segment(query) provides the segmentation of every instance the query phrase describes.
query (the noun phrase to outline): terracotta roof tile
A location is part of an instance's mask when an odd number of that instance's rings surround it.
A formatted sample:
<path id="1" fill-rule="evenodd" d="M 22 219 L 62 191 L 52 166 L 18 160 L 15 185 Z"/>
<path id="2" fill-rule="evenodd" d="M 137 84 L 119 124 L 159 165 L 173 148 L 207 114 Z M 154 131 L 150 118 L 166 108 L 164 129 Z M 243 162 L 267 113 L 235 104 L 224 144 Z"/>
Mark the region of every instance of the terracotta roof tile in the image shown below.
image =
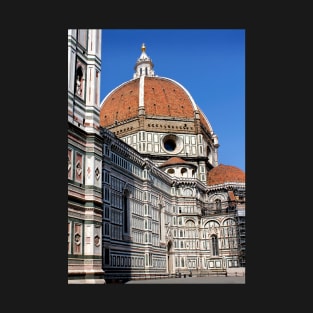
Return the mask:
<path id="1" fill-rule="evenodd" d="M 100 125 L 105 127 L 114 124 L 116 120 L 119 122 L 138 116 L 139 92 L 139 79 L 138 79 L 128 82 L 130 83 L 125 84 L 118 88 L 107 98 L 100 111 Z"/>
<path id="2" fill-rule="evenodd" d="M 188 162 L 187 162 L 181 158 L 179 157 L 173 157 L 169 159 L 159 166 L 160 167 L 165 167 L 171 165 L 188 164 Z"/>
<path id="3" fill-rule="evenodd" d="M 207 185 L 213 185 L 222 184 L 226 182 L 234 182 L 245 183 L 245 174 L 242 170 L 237 167 L 228 165 L 221 164 L 216 167 L 210 170 L 207 175 Z"/>

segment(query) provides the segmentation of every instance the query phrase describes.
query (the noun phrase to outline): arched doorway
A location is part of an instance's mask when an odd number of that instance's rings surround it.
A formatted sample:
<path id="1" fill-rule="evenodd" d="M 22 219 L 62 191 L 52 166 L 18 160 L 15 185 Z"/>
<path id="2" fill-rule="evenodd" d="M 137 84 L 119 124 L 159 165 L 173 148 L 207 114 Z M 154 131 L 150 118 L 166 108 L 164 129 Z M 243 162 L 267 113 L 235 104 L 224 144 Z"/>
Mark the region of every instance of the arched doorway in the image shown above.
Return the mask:
<path id="1" fill-rule="evenodd" d="M 174 273 L 173 266 L 173 244 L 171 240 L 170 240 L 167 245 L 167 273 L 171 274 Z"/>

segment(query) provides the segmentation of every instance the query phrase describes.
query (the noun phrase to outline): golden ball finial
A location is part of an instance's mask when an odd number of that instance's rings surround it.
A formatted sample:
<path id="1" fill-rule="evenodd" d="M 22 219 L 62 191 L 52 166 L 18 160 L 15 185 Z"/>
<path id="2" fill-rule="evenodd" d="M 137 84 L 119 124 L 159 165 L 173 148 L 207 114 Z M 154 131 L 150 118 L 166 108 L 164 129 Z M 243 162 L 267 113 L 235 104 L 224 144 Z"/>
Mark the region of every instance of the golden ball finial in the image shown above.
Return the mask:
<path id="1" fill-rule="evenodd" d="M 146 49 L 145 44 L 143 43 L 141 49 L 143 53 Z"/>

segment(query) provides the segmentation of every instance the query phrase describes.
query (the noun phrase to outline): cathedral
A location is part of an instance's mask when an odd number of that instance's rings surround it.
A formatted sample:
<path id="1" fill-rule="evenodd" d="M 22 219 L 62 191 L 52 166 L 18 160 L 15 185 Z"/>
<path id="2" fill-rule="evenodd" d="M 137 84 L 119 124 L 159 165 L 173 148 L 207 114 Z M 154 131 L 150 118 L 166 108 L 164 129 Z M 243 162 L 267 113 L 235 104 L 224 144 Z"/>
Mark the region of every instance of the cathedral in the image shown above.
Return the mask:
<path id="1" fill-rule="evenodd" d="M 207 118 L 186 88 L 173 79 L 154 74 L 154 65 L 146 50 L 145 44 L 141 45 L 131 79 L 118 86 L 100 101 L 101 43 L 101 29 L 68 29 L 68 284 L 104 284 L 119 281 L 150 278 L 165 278 L 180 275 L 226 275 L 235 269 L 244 272 L 245 266 L 245 173 L 235 166 L 218 163 L 218 137 Z"/>

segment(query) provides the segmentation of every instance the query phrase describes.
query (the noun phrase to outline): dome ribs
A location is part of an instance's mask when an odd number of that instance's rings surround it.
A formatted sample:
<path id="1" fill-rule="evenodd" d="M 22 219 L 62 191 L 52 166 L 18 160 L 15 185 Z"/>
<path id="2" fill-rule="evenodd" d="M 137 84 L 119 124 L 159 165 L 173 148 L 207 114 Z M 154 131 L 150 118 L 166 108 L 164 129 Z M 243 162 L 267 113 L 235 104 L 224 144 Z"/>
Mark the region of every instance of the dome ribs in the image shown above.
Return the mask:
<path id="1" fill-rule="evenodd" d="M 211 129 L 201 110 L 194 105 L 193 99 L 183 87 L 176 82 L 168 78 L 160 77 L 151 77 L 145 76 L 142 86 L 145 88 L 142 93 L 139 92 L 140 82 L 139 78 L 128 81 L 119 86 L 110 93 L 106 98 L 100 110 L 100 125 L 120 132 L 120 124 L 132 123 L 129 127 L 144 129 L 147 122 L 148 127 L 155 127 L 162 131 L 169 132 L 175 130 L 179 132 L 201 133 L 205 132 L 206 136 L 210 137 Z M 180 121 L 180 124 L 173 125 L 174 122 Z M 133 121 L 138 120 L 139 126 Z M 139 107 L 141 100 L 143 107 Z M 198 108 L 199 114 L 194 111 Z M 139 99 L 141 94 L 144 99 Z M 198 120 L 199 115 L 200 121 Z"/>
<path id="2" fill-rule="evenodd" d="M 144 99 L 145 111 L 147 115 L 155 115 L 167 117 L 192 118 L 194 117 L 194 114 L 192 104 L 189 98 L 187 98 L 185 92 L 181 88 L 176 86 L 173 82 L 160 78 L 158 79 L 146 77 L 145 80 L 145 86 Z"/>
<path id="3" fill-rule="evenodd" d="M 124 87 L 119 88 L 105 101 L 104 109 L 100 111 L 100 126 L 108 126 L 112 125 L 116 122 L 124 121 L 137 116 L 138 114 L 138 99 L 139 89 L 138 80 L 131 82 Z"/>
<path id="4" fill-rule="evenodd" d="M 226 182 L 230 182 L 243 183 L 245 182 L 245 173 L 240 169 L 234 166 L 233 166 L 221 164 L 216 167 L 210 170 L 207 175 L 207 184 L 210 185 L 215 185 L 222 184 Z"/>

